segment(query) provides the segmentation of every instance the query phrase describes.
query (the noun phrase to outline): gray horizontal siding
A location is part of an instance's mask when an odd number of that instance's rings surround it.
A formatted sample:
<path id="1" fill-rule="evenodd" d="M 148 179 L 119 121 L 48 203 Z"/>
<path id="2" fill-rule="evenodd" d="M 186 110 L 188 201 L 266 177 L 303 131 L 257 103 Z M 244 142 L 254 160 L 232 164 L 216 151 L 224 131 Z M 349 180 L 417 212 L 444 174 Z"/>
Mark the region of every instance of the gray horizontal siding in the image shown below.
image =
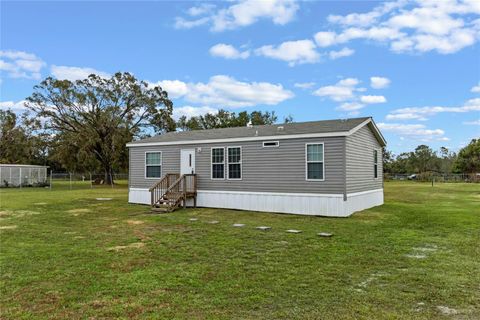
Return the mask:
<path id="1" fill-rule="evenodd" d="M 342 194 L 344 190 L 344 160 L 343 153 L 345 141 L 345 137 L 329 137 L 321 138 L 281 140 L 278 148 L 263 148 L 262 141 L 256 141 L 227 144 L 198 144 L 175 146 L 162 146 L 142 147 L 136 146 L 130 148 L 130 186 L 136 188 L 148 188 L 158 180 L 144 178 L 145 151 L 162 151 L 163 157 L 162 174 L 180 171 L 180 149 L 201 148 L 201 152 L 196 151 L 196 171 L 198 178 L 198 189 L 203 190 L 243 191 L 262 192 L 280 192 Z M 210 153 L 211 147 L 226 147 L 229 146 L 242 146 L 242 180 L 211 180 Z M 305 181 L 305 143 L 323 142 L 325 146 L 325 181 Z"/>
<path id="2" fill-rule="evenodd" d="M 354 193 L 382 188 L 383 184 L 383 178 L 382 155 L 381 146 L 368 125 L 366 125 L 350 136 L 346 137 L 346 181 L 347 193 Z M 378 178 L 374 179 L 374 161 L 373 150 L 378 149 Z"/>

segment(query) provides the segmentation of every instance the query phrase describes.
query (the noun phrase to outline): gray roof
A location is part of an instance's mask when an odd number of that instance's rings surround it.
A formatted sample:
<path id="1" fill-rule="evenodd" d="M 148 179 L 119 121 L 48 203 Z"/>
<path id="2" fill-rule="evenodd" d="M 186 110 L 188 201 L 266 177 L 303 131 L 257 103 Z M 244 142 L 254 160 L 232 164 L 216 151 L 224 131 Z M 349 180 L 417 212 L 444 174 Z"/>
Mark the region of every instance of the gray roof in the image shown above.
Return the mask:
<path id="1" fill-rule="evenodd" d="M 303 122 L 283 124 L 267 125 L 244 127 L 225 128 L 217 129 L 171 132 L 129 143 L 128 145 L 141 145 L 145 143 L 160 143 L 218 139 L 229 139 L 253 137 L 271 137 L 287 135 L 326 133 L 341 133 L 350 131 L 372 117 L 357 118 Z"/>

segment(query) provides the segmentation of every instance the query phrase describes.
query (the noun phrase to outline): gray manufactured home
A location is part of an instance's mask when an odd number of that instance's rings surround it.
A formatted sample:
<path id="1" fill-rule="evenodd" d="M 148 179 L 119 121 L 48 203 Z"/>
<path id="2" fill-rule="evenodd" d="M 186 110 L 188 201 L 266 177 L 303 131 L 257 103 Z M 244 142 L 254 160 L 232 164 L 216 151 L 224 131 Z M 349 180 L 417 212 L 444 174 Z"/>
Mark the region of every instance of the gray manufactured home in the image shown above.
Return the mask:
<path id="1" fill-rule="evenodd" d="M 162 207 L 174 208 L 180 204 L 209 207 L 298 214 L 344 217 L 361 210 L 383 204 L 383 183 L 382 148 L 387 144 L 372 118 L 360 118 L 219 129 L 169 133 L 129 143 L 129 202 Z"/>

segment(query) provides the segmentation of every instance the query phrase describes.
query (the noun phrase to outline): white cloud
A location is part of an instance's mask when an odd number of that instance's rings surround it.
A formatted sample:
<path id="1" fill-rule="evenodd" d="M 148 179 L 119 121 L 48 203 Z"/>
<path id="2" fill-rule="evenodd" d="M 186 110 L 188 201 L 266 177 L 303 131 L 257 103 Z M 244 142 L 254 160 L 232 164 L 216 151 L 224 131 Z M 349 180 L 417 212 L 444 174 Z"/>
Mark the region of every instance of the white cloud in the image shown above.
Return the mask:
<path id="1" fill-rule="evenodd" d="M 330 51 L 329 54 L 330 59 L 332 59 L 332 60 L 353 55 L 355 52 L 354 50 L 347 47 L 345 47 L 338 51 Z"/>
<path id="2" fill-rule="evenodd" d="M 387 120 L 410 120 L 414 119 L 423 121 L 428 119 L 431 116 L 435 115 L 439 113 L 463 113 L 475 111 L 480 111 L 480 98 L 475 98 L 469 100 L 465 102 L 463 106 L 459 107 L 430 106 L 424 107 L 415 107 L 403 108 L 394 110 L 389 114 L 386 117 Z"/>
<path id="3" fill-rule="evenodd" d="M 205 17 L 193 20 L 188 20 L 181 17 L 176 17 L 175 20 L 175 28 L 180 29 L 189 29 L 203 25 L 207 24 L 210 20 L 208 17 Z"/>
<path id="4" fill-rule="evenodd" d="M 187 84 L 179 80 L 162 80 L 164 81 L 159 81 L 154 83 L 152 82 L 146 82 L 148 83 L 150 87 L 161 86 L 162 90 L 167 91 L 169 98 L 178 98 L 184 95 L 188 92 Z"/>
<path id="5" fill-rule="evenodd" d="M 214 10 L 216 6 L 212 4 L 204 3 L 198 6 L 189 8 L 187 11 L 187 13 L 191 16 L 197 16 L 206 14 L 210 13 Z"/>
<path id="6" fill-rule="evenodd" d="M 226 75 L 217 75 L 211 77 L 207 83 L 197 82 L 199 83 L 186 83 L 179 80 L 165 80 L 155 83 L 161 85 L 172 97 L 181 98 L 191 103 L 216 107 L 229 107 L 233 108 L 240 107 L 249 107 L 259 105 L 275 105 L 293 97 L 295 95 L 291 91 L 284 89 L 281 84 L 274 84 L 266 82 L 243 82 Z"/>
<path id="7" fill-rule="evenodd" d="M 211 47 L 209 51 L 212 56 L 221 57 L 228 59 L 245 59 L 249 57 L 250 56 L 250 52 L 248 50 L 241 52 L 231 45 L 221 43 L 215 45 Z"/>
<path id="8" fill-rule="evenodd" d="M 463 124 L 468 125 L 479 125 L 480 127 L 480 119 L 472 121 L 467 121 L 463 122 Z"/>
<path id="9" fill-rule="evenodd" d="M 313 36 L 316 42 L 319 47 L 327 47 L 335 44 L 336 40 L 336 33 L 331 31 L 322 31 L 317 33 Z"/>
<path id="10" fill-rule="evenodd" d="M 45 62 L 33 54 L 21 51 L 5 50 L 7 51 L 0 50 L 0 70 L 6 73 L 9 77 L 16 78 L 22 78 L 38 80 L 41 78 L 41 72 L 42 68 L 46 66 Z"/>
<path id="11" fill-rule="evenodd" d="M 384 77 L 375 76 L 370 78 L 370 84 L 372 88 L 376 89 L 380 89 L 388 87 L 391 81 L 388 78 Z"/>
<path id="12" fill-rule="evenodd" d="M 91 74 L 95 74 L 101 77 L 106 78 L 110 78 L 109 74 L 95 69 L 86 67 L 85 68 L 79 67 L 75 67 L 63 66 L 51 65 L 51 72 L 54 77 L 60 80 L 68 80 L 73 81 L 86 79 Z"/>
<path id="13" fill-rule="evenodd" d="M 419 53 L 435 51 L 441 54 L 450 54 L 472 45 L 480 39 L 480 23 L 477 17 L 480 13 L 480 5 L 478 0 L 450 0 L 438 1 L 434 0 L 420 1 L 414 1 L 396 0 L 398 1 L 387 2 L 379 5 L 369 12 L 363 13 L 352 13 L 344 16 L 336 15 L 329 16 L 328 20 L 337 30 L 320 31 L 313 36 L 319 46 L 324 47 L 346 43 L 356 39 L 364 39 L 389 45 L 391 50 L 398 53 L 405 52 Z"/>
<path id="14" fill-rule="evenodd" d="M 449 139 L 443 135 L 446 133 L 441 129 L 428 129 L 425 125 L 421 124 L 409 124 L 387 123 L 378 123 L 378 127 L 383 131 L 387 132 L 391 132 L 413 140 L 423 141 L 426 142 L 434 140 L 439 141 L 448 141 Z"/>
<path id="15" fill-rule="evenodd" d="M 27 109 L 25 106 L 26 100 L 22 100 L 17 102 L 11 101 L 6 101 L 0 102 L 0 110 L 5 110 L 10 109 L 14 112 L 21 112 L 27 110 Z"/>
<path id="16" fill-rule="evenodd" d="M 302 89 L 308 89 L 312 88 L 315 84 L 315 82 L 306 82 L 304 83 L 296 83 L 295 82 L 294 87 Z"/>
<path id="17" fill-rule="evenodd" d="M 173 110 L 173 115 L 172 115 L 175 120 L 178 120 L 180 117 L 185 116 L 188 118 L 194 117 L 202 115 L 209 113 L 213 114 L 217 112 L 218 110 L 219 109 L 208 107 L 209 106 L 198 107 L 188 106 L 184 106 L 182 107 L 175 107 Z"/>
<path id="18" fill-rule="evenodd" d="M 337 109 L 337 110 L 346 111 L 356 111 L 361 109 L 365 107 L 365 105 L 358 102 L 344 102 L 346 103 L 342 103 Z"/>
<path id="19" fill-rule="evenodd" d="M 325 86 L 318 89 L 312 94 L 323 97 L 327 97 L 334 101 L 344 101 L 350 99 L 354 97 L 355 86 L 359 83 L 358 79 L 354 78 L 347 78 L 341 80 L 334 85 Z"/>
<path id="20" fill-rule="evenodd" d="M 471 88 L 471 92 L 474 93 L 480 93 L 480 82 L 479 84 Z"/>
<path id="21" fill-rule="evenodd" d="M 285 100 L 292 98 L 294 95 L 291 91 L 284 89 L 282 85 L 265 82 L 252 82 L 250 83 L 238 81 L 232 77 L 224 75 L 218 75 L 210 78 L 209 83 L 202 83 L 188 84 L 189 91 L 184 98 L 190 102 L 222 107 L 247 107 L 265 104 L 266 105 L 275 105 Z"/>
<path id="22" fill-rule="evenodd" d="M 190 16 L 197 17 L 201 16 L 201 18 L 191 20 L 181 17 L 175 17 L 175 28 L 191 28 L 207 24 L 211 25 L 211 30 L 216 32 L 235 29 L 251 25 L 262 19 L 269 20 L 278 25 L 284 25 L 293 20 L 299 7 L 295 0 L 266 0 L 262 1 L 252 0 L 242 0 L 230 5 L 225 8 L 221 8 L 216 10 L 214 6 L 199 6 L 190 8 L 187 12 Z"/>
<path id="23" fill-rule="evenodd" d="M 371 104 L 384 103 L 387 101 L 385 97 L 384 96 L 374 95 L 364 95 L 360 97 L 360 101 L 367 104 Z"/>
<path id="24" fill-rule="evenodd" d="M 297 64 L 312 63 L 318 62 L 320 58 L 320 54 L 316 51 L 314 42 L 310 40 L 300 40 L 296 41 L 290 41 L 284 42 L 277 46 L 267 45 L 259 48 L 255 50 L 255 54 L 288 62 L 289 66 L 293 66 Z"/>

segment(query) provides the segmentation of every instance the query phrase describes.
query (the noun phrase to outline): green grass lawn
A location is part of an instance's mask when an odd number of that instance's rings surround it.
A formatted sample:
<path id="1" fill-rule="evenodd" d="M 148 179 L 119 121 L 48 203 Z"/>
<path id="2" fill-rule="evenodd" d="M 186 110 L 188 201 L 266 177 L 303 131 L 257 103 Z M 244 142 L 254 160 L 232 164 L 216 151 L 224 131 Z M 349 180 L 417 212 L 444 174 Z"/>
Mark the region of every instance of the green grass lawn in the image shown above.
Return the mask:
<path id="1" fill-rule="evenodd" d="M 168 214 L 151 214 L 148 207 L 128 204 L 126 187 L 75 190 L 55 189 L 0 189 L 0 319 L 75 319 L 120 318 L 233 319 L 480 319 L 480 184 L 426 184 L 406 182 L 386 182 L 385 187 L 385 205 L 358 213 L 349 218 L 326 218 L 213 209 L 187 209 Z M 320 238 L 316 234 L 323 231 L 335 233 L 332 238 Z M 260 231 L 253 228 L 261 225 L 272 226 L 271 231 Z M 301 234 L 287 234 L 286 229 L 302 229 Z M 96 197 L 111 197 L 112 201 L 96 201 Z M 232 223 L 245 223 L 243 228 L 233 228 Z M 213 220 L 218 220 L 219 224 L 209 224 Z"/>

